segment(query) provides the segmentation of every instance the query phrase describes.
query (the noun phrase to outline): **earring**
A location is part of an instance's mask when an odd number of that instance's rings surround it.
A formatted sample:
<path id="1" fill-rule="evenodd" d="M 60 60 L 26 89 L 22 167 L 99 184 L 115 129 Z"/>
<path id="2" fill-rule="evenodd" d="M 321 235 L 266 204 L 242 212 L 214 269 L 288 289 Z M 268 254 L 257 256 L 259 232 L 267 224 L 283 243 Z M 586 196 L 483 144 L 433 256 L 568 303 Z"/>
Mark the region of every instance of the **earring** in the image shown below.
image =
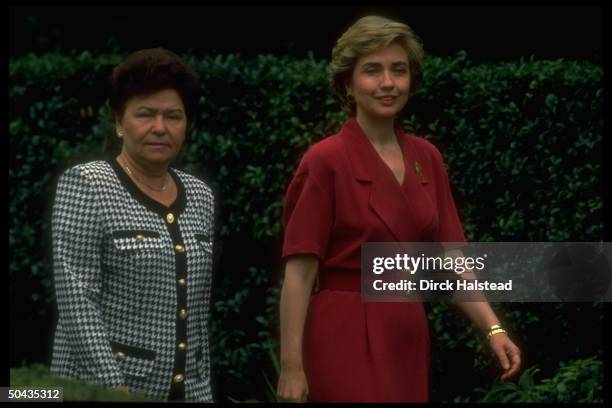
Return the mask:
<path id="1" fill-rule="evenodd" d="M 122 131 L 117 131 L 117 136 L 118 138 L 122 138 L 124 135 Z"/>

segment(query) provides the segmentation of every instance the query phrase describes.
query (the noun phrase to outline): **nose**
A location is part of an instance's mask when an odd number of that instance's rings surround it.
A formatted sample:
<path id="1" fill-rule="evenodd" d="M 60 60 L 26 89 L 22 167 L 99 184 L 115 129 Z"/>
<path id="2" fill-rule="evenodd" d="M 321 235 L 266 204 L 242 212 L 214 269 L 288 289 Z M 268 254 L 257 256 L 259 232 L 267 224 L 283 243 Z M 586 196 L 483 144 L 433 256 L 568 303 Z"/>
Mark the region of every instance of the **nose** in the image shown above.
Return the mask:
<path id="1" fill-rule="evenodd" d="M 391 75 L 389 71 L 384 69 L 380 85 L 381 89 L 388 90 L 393 89 L 394 85 L 394 83 Z"/>
<path id="2" fill-rule="evenodd" d="M 153 122 L 152 128 L 152 132 L 155 134 L 163 134 L 166 132 L 166 128 L 163 116 L 162 114 L 157 114 Z"/>

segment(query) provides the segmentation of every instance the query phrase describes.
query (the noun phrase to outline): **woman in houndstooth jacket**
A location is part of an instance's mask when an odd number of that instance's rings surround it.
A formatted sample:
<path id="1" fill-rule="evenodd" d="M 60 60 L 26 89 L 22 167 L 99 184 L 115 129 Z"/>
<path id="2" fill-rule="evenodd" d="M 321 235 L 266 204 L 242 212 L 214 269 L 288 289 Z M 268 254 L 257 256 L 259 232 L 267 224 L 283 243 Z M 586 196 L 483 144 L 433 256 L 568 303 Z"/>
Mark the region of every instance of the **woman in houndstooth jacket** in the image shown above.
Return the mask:
<path id="1" fill-rule="evenodd" d="M 51 372 L 59 376 L 82 379 L 126 392 L 137 389 L 156 399 L 195 401 L 212 401 L 208 339 L 208 321 L 212 274 L 213 196 L 210 188 L 195 177 L 169 167 L 170 162 L 176 157 L 193 123 L 199 98 L 200 86 L 197 74 L 174 53 L 160 48 L 136 51 L 113 70 L 110 104 L 114 114 L 117 135 L 122 141 L 122 151 L 113 159 L 86 163 L 69 169 L 60 177 L 53 210 L 52 225 L 55 286 L 59 316 L 54 342 Z"/>

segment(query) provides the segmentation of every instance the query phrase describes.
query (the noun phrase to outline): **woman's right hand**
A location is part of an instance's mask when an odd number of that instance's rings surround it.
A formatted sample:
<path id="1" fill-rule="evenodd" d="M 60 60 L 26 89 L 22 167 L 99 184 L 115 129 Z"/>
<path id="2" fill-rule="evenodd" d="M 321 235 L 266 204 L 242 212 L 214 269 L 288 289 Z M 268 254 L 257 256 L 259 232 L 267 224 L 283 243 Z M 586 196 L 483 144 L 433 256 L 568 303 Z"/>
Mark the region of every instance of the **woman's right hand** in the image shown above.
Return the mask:
<path id="1" fill-rule="evenodd" d="M 298 402 L 306 402 L 308 395 L 308 386 L 305 373 L 303 369 L 281 369 L 280 375 L 277 388 L 277 394 L 279 401 Z"/>
<path id="2" fill-rule="evenodd" d="M 285 275 L 281 292 L 280 307 L 280 332 L 281 336 L 280 349 L 280 365 L 281 369 L 277 389 L 277 396 L 280 401 L 306 402 L 309 391 L 303 363 L 303 336 L 308 307 L 313 286 L 318 270 L 318 258 L 313 255 L 297 255 L 288 259 L 285 268 Z"/>

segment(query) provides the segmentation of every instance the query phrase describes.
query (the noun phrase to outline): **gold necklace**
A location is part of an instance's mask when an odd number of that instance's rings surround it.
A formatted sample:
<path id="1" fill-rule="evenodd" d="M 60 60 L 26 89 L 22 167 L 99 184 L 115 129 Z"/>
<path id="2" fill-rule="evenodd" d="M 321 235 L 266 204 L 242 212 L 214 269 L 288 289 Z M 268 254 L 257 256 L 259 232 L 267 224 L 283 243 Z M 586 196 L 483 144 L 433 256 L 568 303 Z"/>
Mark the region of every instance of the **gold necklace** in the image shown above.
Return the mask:
<path id="1" fill-rule="evenodd" d="M 158 192 L 162 192 L 166 191 L 169 184 L 168 181 L 168 173 L 166 172 L 163 186 L 160 188 L 154 187 L 144 182 L 138 177 L 133 173 L 125 161 L 126 160 L 122 158 L 123 164 L 128 174 L 134 178 L 137 181 L 147 187 L 153 191 Z"/>

